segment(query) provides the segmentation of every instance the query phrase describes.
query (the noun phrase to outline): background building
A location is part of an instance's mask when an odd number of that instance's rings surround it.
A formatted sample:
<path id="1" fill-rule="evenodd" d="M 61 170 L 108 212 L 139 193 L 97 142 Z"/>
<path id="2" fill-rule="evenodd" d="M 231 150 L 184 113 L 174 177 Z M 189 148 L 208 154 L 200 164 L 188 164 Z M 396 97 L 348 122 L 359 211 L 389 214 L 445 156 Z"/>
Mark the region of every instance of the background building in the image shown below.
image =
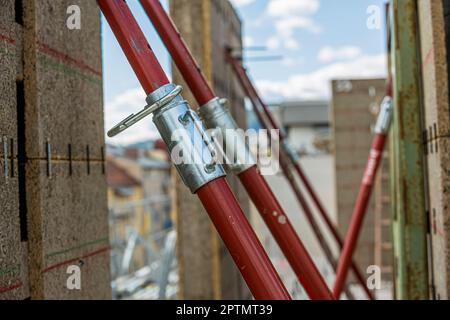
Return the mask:
<path id="1" fill-rule="evenodd" d="M 164 263 L 165 259 L 175 255 L 175 246 L 165 252 L 167 243 L 171 241 L 174 225 L 172 207 L 172 186 L 171 165 L 167 156 L 167 152 L 156 148 L 157 143 L 152 142 L 130 147 L 108 147 L 107 167 L 108 199 L 110 227 L 110 235 L 112 246 L 112 263 L 111 268 L 113 280 L 113 293 L 115 298 L 166 299 L 177 298 L 178 290 L 177 282 L 170 284 L 165 280 L 165 286 L 161 287 L 162 277 L 162 268 L 168 268 L 173 271 L 173 264 L 177 263 L 173 257 L 170 264 Z M 149 145 L 153 145 L 152 149 L 147 149 Z M 161 288 L 165 292 L 161 296 Z M 170 272 L 165 275 L 170 276 Z"/>
<path id="2" fill-rule="evenodd" d="M 386 79 L 370 79 L 356 80 L 346 79 L 332 81 L 333 99 L 332 103 L 333 135 L 333 144 L 335 167 L 335 177 L 338 223 L 342 236 L 346 235 L 366 165 L 374 134 L 373 130 L 376 122 L 380 104 L 385 95 Z M 376 265 L 381 268 L 382 278 L 388 282 L 388 287 L 392 286 L 393 276 L 393 267 L 392 237 L 390 220 L 389 167 L 388 151 L 385 152 L 375 187 L 366 214 L 355 254 L 355 258 L 364 273 L 369 266 Z"/>
<path id="3" fill-rule="evenodd" d="M 303 155 L 313 155 L 319 153 L 330 153 L 329 144 L 331 132 L 330 131 L 330 107 L 328 101 L 293 101 L 282 103 L 271 107 L 276 117 L 286 132 L 290 141 L 292 141 L 297 152 Z"/>

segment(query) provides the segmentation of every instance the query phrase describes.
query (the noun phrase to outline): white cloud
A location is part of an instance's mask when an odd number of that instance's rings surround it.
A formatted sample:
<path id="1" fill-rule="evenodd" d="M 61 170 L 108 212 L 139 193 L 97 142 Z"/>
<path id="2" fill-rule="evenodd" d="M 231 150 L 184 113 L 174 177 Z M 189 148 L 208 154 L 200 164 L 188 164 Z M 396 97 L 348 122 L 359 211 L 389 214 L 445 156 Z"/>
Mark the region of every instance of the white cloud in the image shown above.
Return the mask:
<path id="1" fill-rule="evenodd" d="M 281 44 L 280 39 L 277 37 L 271 37 L 267 40 L 266 45 L 266 47 L 270 50 L 275 50 L 280 48 Z"/>
<path id="2" fill-rule="evenodd" d="M 257 0 L 231 0 L 232 4 L 237 7 L 243 7 L 252 3 L 256 1 Z"/>
<path id="3" fill-rule="evenodd" d="M 293 38 L 294 30 L 297 29 L 306 29 L 312 32 L 316 33 L 320 32 L 320 27 L 317 26 L 313 20 L 307 17 L 295 16 L 289 17 L 291 16 L 275 21 L 275 27 L 277 31 L 279 36 L 285 39 Z"/>
<path id="4" fill-rule="evenodd" d="M 281 62 L 282 65 L 286 67 L 293 67 L 304 63 L 304 59 L 300 57 L 296 57 L 295 59 L 291 58 L 284 58 Z"/>
<path id="5" fill-rule="evenodd" d="M 280 17 L 293 16 L 310 15 L 315 14 L 318 10 L 320 6 L 319 0 L 270 0 L 267 9 L 268 13 L 273 16 Z"/>
<path id="6" fill-rule="evenodd" d="M 300 29 L 305 29 L 314 33 L 319 33 L 321 30 L 320 26 L 316 23 L 312 17 L 319 10 L 320 6 L 319 0 L 270 0 L 266 10 L 266 14 L 274 19 L 275 28 L 277 32 L 276 38 L 277 36 L 279 39 L 279 47 L 282 45 L 285 49 L 296 50 L 299 48 L 298 42 L 295 40 L 294 35 L 295 30 Z"/>
<path id="7" fill-rule="evenodd" d="M 255 41 L 252 37 L 248 36 L 246 36 L 245 38 L 244 36 L 243 43 L 244 47 L 249 47 L 254 46 L 255 42 Z"/>
<path id="8" fill-rule="evenodd" d="M 293 38 L 290 38 L 286 40 L 284 44 L 287 49 L 294 50 L 298 50 L 300 47 L 300 43 L 299 45 L 298 41 Z"/>
<path id="9" fill-rule="evenodd" d="M 385 77 L 387 68 L 386 63 L 386 56 L 383 54 L 370 56 L 368 55 L 363 55 L 353 61 L 337 62 L 328 65 L 310 73 L 293 75 L 284 81 L 261 80 L 256 82 L 258 88 L 266 100 L 273 101 L 277 99 L 294 100 L 304 100 L 325 99 L 330 98 L 330 81 L 334 79 L 351 79 L 368 78 Z"/>
<path id="10" fill-rule="evenodd" d="M 145 101 L 146 97 L 144 91 L 140 88 L 134 88 L 126 91 L 118 95 L 105 104 L 105 128 L 108 130 L 133 113 L 136 113 L 143 109 L 146 103 Z M 114 138 L 107 138 L 107 142 L 113 144 L 128 144 L 160 137 L 151 119 L 151 115 Z"/>
<path id="11" fill-rule="evenodd" d="M 343 46 L 334 48 L 330 46 L 327 46 L 322 48 L 319 52 L 318 56 L 318 60 L 322 62 L 329 62 L 339 60 L 347 60 L 354 59 L 358 57 L 362 54 L 362 50 L 358 47 L 354 46 Z"/>

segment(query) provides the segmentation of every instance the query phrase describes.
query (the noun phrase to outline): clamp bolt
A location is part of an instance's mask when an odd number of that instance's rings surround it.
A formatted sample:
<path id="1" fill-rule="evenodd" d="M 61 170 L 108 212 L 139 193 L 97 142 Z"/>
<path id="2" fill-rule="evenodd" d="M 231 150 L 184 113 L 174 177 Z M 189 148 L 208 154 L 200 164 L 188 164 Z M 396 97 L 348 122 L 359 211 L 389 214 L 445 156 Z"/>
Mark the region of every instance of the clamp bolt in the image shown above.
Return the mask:
<path id="1" fill-rule="evenodd" d="M 179 119 L 178 117 L 179 122 L 185 126 L 189 124 L 190 122 L 190 116 L 189 112 L 187 113 L 183 114 L 185 115 L 180 115 Z"/>
<path id="2" fill-rule="evenodd" d="M 208 164 L 206 165 L 205 166 L 205 172 L 209 174 L 213 173 L 216 169 L 216 164 Z"/>

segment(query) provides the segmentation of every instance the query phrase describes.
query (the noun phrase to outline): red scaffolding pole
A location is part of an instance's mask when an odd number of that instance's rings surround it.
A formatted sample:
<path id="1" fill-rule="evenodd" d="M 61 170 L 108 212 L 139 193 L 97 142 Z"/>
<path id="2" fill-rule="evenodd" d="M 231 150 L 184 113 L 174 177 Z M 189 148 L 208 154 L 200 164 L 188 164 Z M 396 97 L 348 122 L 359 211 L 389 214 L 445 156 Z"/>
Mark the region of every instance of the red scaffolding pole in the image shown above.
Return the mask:
<path id="1" fill-rule="evenodd" d="M 345 284 L 350 262 L 355 251 L 359 235 L 365 215 L 367 211 L 367 207 L 370 200 L 378 169 L 382 161 L 382 157 L 384 150 L 390 126 L 392 114 L 392 81 L 390 77 L 387 84 L 386 95 L 381 106 L 377 124 L 375 128 L 375 133 L 365 171 L 352 215 L 344 245 L 338 265 L 336 280 L 333 291 L 339 297 Z"/>
<path id="2" fill-rule="evenodd" d="M 196 192 L 238 267 L 251 291 L 256 299 L 277 300 L 289 300 L 290 296 L 270 261 L 262 246 L 247 220 L 224 177 L 220 177 L 209 182 L 199 188 Z M 162 69 L 125 1 L 121 0 L 97 0 L 99 5 L 138 78 L 147 94 L 151 93 L 168 84 L 169 80 Z"/>
<path id="3" fill-rule="evenodd" d="M 282 169 L 292 188 L 326 256 L 331 265 L 337 270 L 338 260 L 333 256 L 332 251 L 321 231 L 318 223 L 308 204 L 296 182 L 289 168 L 289 163 L 293 166 L 310 194 L 314 202 L 317 206 L 321 215 L 329 228 L 339 247 L 343 248 L 343 242 L 335 226 L 329 217 L 298 162 L 292 154 L 291 150 L 285 148 L 286 154 L 280 153 L 280 162 Z M 263 126 L 267 129 L 271 128 L 279 130 L 280 141 L 286 142 L 286 137 L 282 129 L 281 130 L 268 107 L 262 99 L 251 81 L 245 69 L 237 58 L 233 57 L 231 50 L 227 50 L 227 57 L 237 76 L 253 105 L 256 115 Z M 351 267 L 356 277 L 369 299 L 374 299 L 372 292 L 368 289 L 364 277 L 355 262 L 351 261 Z M 347 295 L 352 296 L 350 290 L 346 290 Z M 287 155 L 287 161 L 285 155 Z"/>
<path id="4" fill-rule="evenodd" d="M 271 232 L 310 298 L 324 300 L 333 298 L 332 294 L 294 229 L 281 206 L 266 181 L 259 172 L 256 165 L 250 165 L 239 169 L 237 175 Z M 158 0 L 140 0 L 141 4 L 152 22 L 190 88 L 198 103 L 202 106 L 206 106 L 217 99 L 215 94 L 197 64 L 174 24 Z M 200 107 L 201 113 L 204 107 Z"/>

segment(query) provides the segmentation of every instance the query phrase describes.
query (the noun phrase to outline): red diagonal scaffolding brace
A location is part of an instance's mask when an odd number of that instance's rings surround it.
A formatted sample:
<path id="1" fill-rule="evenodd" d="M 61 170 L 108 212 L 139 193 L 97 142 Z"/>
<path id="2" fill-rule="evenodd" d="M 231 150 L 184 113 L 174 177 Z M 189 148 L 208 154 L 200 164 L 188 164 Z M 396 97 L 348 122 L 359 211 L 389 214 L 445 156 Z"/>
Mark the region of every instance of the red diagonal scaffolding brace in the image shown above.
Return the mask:
<path id="1" fill-rule="evenodd" d="M 290 297 L 253 230 L 244 215 L 225 178 L 220 177 L 200 187 L 196 192 L 237 265 L 251 291 L 256 299 L 279 300 L 288 300 Z M 147 94 L 152 93 L 168 84 L 169 80 L 162 69 L 125 1 L 121 0 L 97 0 L 98 4 L 109 23 L 128 60 Z"/>
<path id="2" fill-rule="evenodd" d="M 332 251 L 321 231 L 318 223 L 303 194 L 290 170 L 291 165 L 295 170 L 304 184 L 313 201 L 340 248 L 342 248 L 344 243 L 339 234 L 336 227 L 329 217 L 319 199 L 311 184 L 304 173 L 299 163 L 288 146 L 285 153 L 280 153 L 280 164 L 284 173 L 290 184 L 321 246 L 328 260 L 335 270 L 337 269 L 338 261 L 333 255 Z M 280 129 L 269 108 L 262 99 L 254 86 L 241 62 L 234 56 L 231 49 L 227 49 L 226 53 L 230 64 L 233 68 L 242 86 L 246 92 L 254 107 L 254 110 L 260 122 L 266 129 L 271 128 L 278 129 L 280 133 L 280 140 L 285 143 L 282 145 L 287 146 L 285 132 Z M 351 267 L 357 280 L 370 299 L 374 299 L 372 292 L 368 289 L 364 277 L 354 261 L 351 261 Z M 350 290 L 346 290 L 347 296 L 352 296 Z"/>
<path id="3" fill-rule="evenodd" d="M 283 252 L 295 273 L 311 299 L 333 299 L 332 294 L 294 229 L 281 206 L 266 181 L 259 172 L 256 165 L 252 165 L 236 172 L 239 178 Z M 206 106 L 217 98 L 213 90 L 209 85 L 189 50 L 172 21 L 161 5 L 159 0 L 139 0 L 156 29 L 190 88 L 198 103 L 202 106 Z M 200 107 L 201 112 L 204 107 Z"/>

